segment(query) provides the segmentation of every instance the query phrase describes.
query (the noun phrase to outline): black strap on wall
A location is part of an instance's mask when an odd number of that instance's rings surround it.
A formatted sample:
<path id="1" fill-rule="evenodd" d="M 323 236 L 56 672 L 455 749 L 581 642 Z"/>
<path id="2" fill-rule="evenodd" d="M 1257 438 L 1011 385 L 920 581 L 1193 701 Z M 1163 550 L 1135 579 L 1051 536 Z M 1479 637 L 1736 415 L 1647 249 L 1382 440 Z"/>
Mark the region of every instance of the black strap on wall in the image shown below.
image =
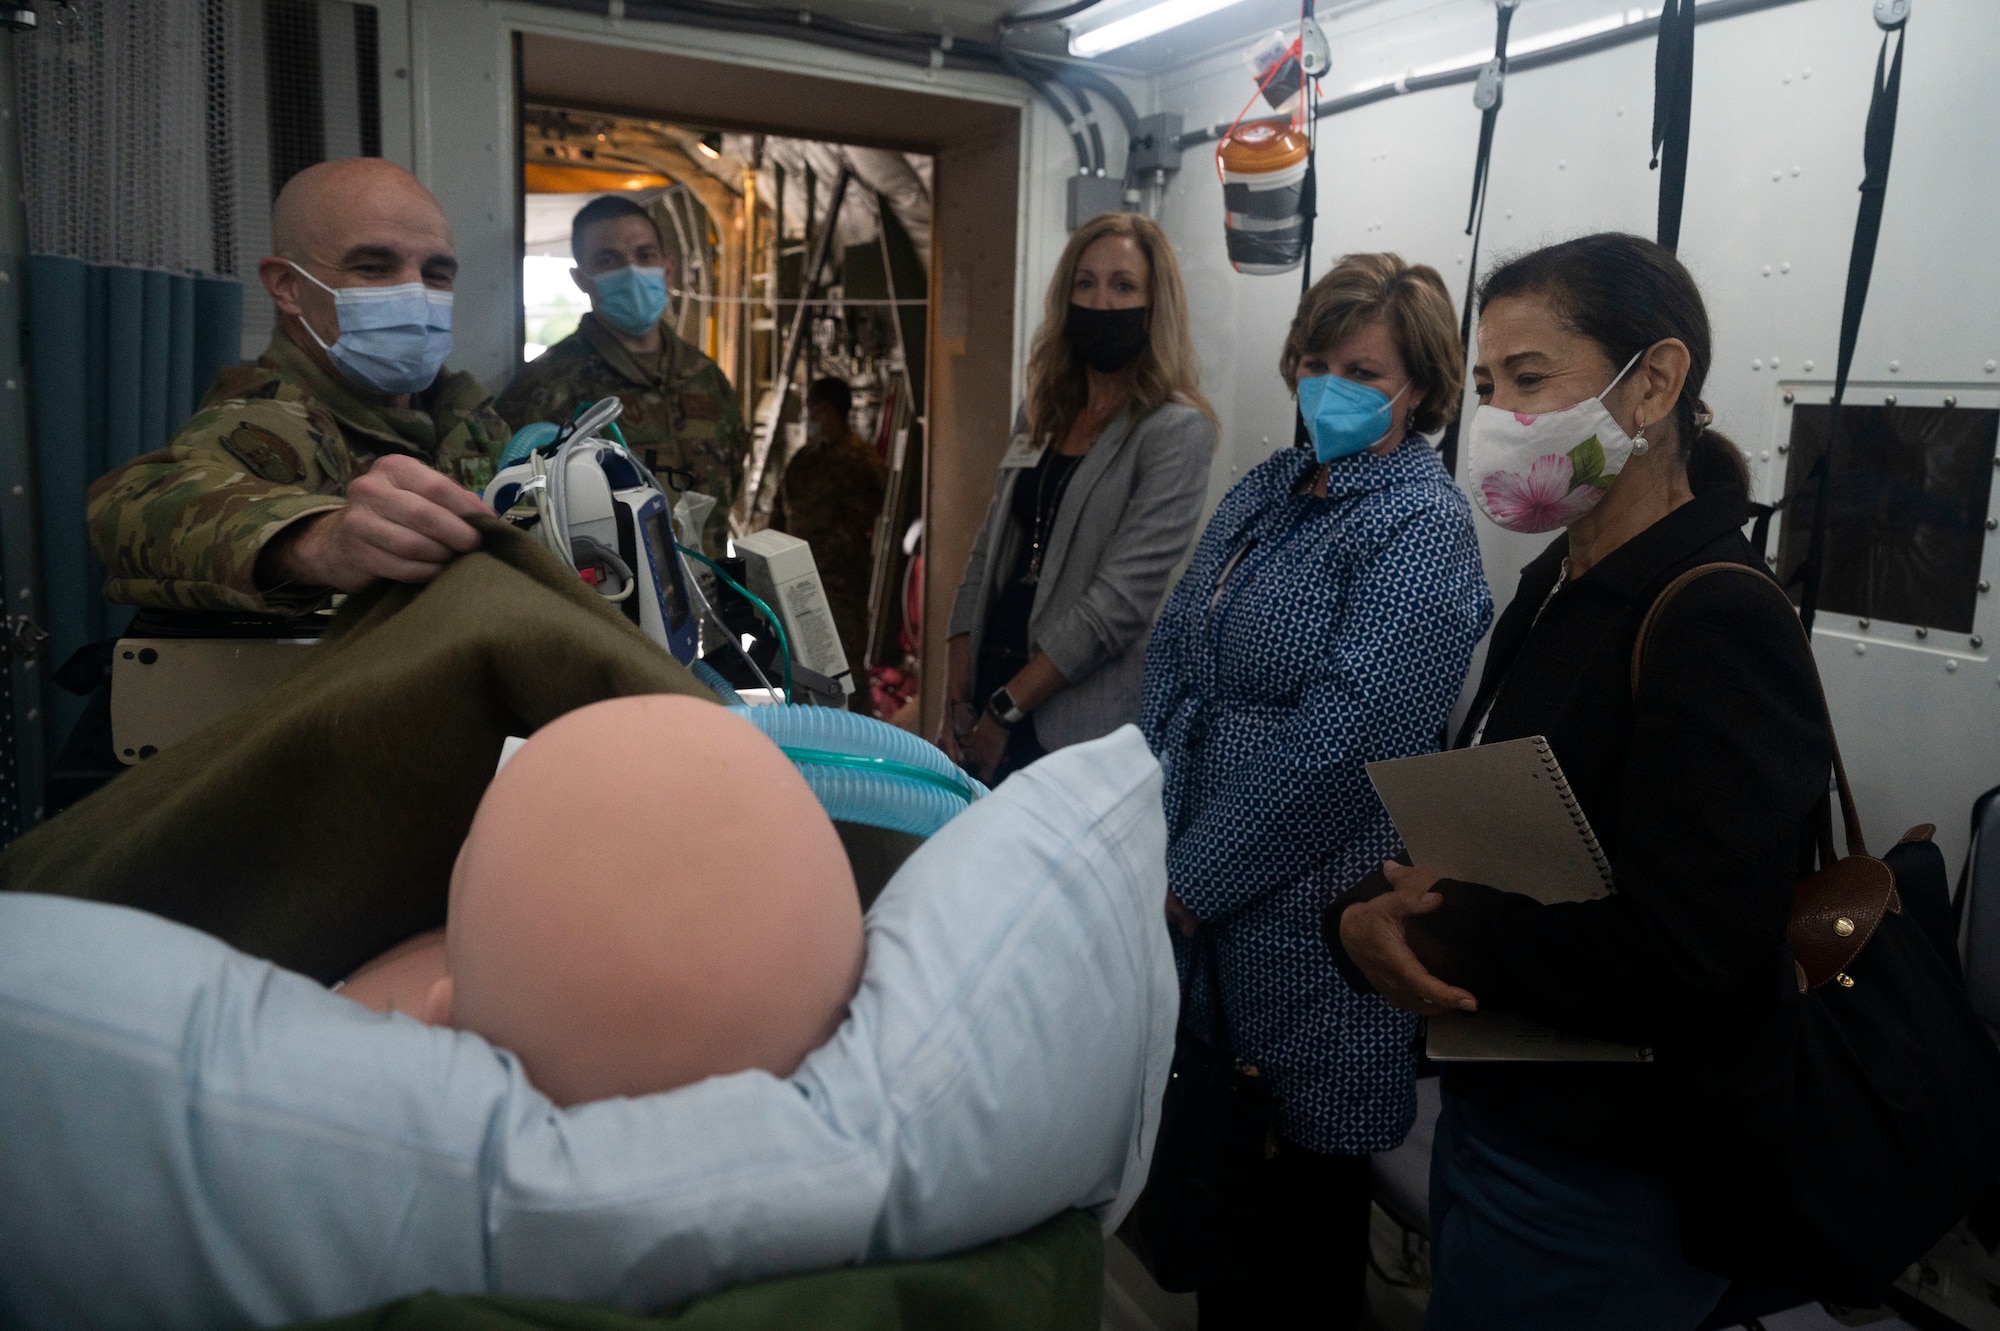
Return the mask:
<path id="1" fill-rule="evenodd" d="M 1491 149 L 1504 89 L 1507 41 L 1511 18 L 1519 0 L 1497 0 L 1495 55 L 1489 67 L 1494 73 L 1490 88 L 1484 76 L 1475 88 L 1475 104 L 1481 107 L 1482 116 L 1466 235 L 1472 238 L 1466 260 L 1468 272 L 1461 316 L 1461 345 L 1467 355 L 1469 376 L 1470 339 L 1478 266 L 1478 255 L 1489 176 Z M 1455 474 L 1460 422 L 1455 414 L 1439 444 L 1441 459 L 1448 474 Z"/>
<path id="2" fill-rule="evenodd" d="M 1303 178 L 1302 203 L 1304 254 L 1302 264 L 1301 299 L 1310 288 L 1313 235 L 1316 215 L 1316 149 L 1309 151 L 1306 173 Z M 1294 446 L 1307 449 L 1312 447 L 1311 438 L 1295 394 L 1295 423 Z"/>
<path id="3" fill-rule="evenodd" d="M 1312 281 L 1312 251 L 1317 210 L 1316 161 L 1316 118 L 1314 114 L 1315 79 L 1305 71 L 1305 51 L 1299 52 L 1301 86 L 1299 95 L 1305 102 L 1305 125 L 1309 140 L 1307 167 L 1302 183 L 1301 204 L 1303 251 L 1301 274 L 1301 300 L 1310 289 Z M 1312 441 L 1295 394 L 1295 447 L 1310 448 Z M 1305 23 L 1314 17 L 1316 0 L 1302 0 L 1301 45 L 1303 41 Z"/>
<path id="4" fill-rule="evenodd" d="M 1659 244 L 1671 251 L 1677 250 L 1685 189 L 1690 127 L 1696 0 L 1665 0 L 1659 23 L 1655 62 L 1655 96 L 1650 169 L 1660 170 L 1657 237 Z"/>
<path id="5" fill-rule="evenodd" d="M 1887 54 L 1890 41 L 1904 26 L 1900 20 L 1885 34 L 1878 58 L 1864 138 L 1864 177 L 1845 290 L 1832 409 L 1824 453 L 1814 467 L 1815 498 L 1811 533 L 1803 574 L 1800 615 L 1809 632 L 1816 612 L 1832 491 L 1831 484 L 1836 451 L 1843 433 L 1842 404 L 1869 286 L 1886 195 L 1906 37 L 1896 37 L 1896 54 L 1891 64 Z"/>

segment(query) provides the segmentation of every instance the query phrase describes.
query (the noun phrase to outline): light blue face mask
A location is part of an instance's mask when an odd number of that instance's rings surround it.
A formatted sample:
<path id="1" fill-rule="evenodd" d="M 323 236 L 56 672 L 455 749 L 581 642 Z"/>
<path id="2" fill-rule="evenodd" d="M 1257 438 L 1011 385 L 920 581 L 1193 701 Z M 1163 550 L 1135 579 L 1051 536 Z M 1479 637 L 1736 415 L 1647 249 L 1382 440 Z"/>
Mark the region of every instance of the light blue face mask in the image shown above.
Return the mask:
<path id="1" fill-rule="evenodd" d="M 667 306 L 668 292 L 664 268 L 645 268 L 628 266 L 591 276 L 597 295 L 596 311 L 620 331 L 635 337 L 643 335 L 658 324 Z"/>
<path id="2" fill-rule="evenodd" d="M 334 297 L 339 333 L 332 345 L 323 341 L 305 318 L 300 321 L 345 377 L 357 386 L 386 396 L 419 392 L 431 386 L 451 351 L 452 293 L 432 289 L 420 282 L 384 287 L 332 288 L 295 263 L 287 260 L 299 273 Z"/>
<path id="3" fill-rule="evenodd" d="M 1300 378 L 1297 382 L 1299 408 L 1318 460 L 1325 463 L 1361 452 L 1385 440 L 1392 425 L 1392 408 L 1408 389 L 1408 382 L 1393 400 L 1371 387 L 1329 374 Z"/>

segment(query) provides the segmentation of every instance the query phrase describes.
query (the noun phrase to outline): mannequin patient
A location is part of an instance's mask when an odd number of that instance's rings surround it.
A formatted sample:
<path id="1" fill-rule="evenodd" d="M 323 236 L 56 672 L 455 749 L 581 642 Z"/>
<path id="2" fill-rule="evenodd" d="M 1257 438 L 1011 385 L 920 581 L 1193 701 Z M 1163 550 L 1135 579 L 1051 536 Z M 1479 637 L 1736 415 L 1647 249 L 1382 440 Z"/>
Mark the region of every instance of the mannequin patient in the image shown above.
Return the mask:
<path id="1" fill-rule="evenodd" d="M 859 982 L 863 956 L 861 913 L 852 874 L 838 834 L 792 762 L 755 727 L 711 702 L 657 694 L 616 699 L 579 709 L 543 727 L 501 768 L 483 797 L 453 870 L 445 930 L 410 940 L 357 970 L 340 992 L 366 1006 L 476 1032 L 520 1058 L 530 1082 L 560 1105 L 663 1091 L 712 1076 L 754 1068 L 784 1077 L 834 1033 Z"/>

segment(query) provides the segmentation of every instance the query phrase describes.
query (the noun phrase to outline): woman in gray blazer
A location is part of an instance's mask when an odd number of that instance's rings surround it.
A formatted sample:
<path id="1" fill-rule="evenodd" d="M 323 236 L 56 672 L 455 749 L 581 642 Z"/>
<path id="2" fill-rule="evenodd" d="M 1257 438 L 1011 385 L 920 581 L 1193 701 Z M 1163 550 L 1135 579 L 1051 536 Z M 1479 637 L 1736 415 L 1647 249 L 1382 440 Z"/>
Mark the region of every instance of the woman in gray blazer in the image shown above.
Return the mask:
<path id="1" fill-rule="evenodd" d="M 950 619 L 947 707 L 938 742 L 946 753 L 991 784 L 1058 747 L 1098 737 L 1138 718 L 1148 632 L 1177 568 L 1197 535 L 1217 433 L 1215 414 L 1200 390 L 1185 294 L 1173 252 L 1163 232 L 1143 215 L 1120 213 L 1098 217 L 1072 233 L 1046 297 L 1044 322 L 1030 352 L 1027 395 L 983 526 L 968 560 Z"/>

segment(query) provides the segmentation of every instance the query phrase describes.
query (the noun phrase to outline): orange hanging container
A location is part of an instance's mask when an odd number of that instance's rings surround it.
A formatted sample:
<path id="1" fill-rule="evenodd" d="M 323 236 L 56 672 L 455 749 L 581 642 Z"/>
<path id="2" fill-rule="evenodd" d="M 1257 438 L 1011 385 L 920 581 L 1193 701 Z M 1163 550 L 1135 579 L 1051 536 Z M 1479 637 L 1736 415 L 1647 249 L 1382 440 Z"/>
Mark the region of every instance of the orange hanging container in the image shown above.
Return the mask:
<path id="1" fill-rule="evenodd" d="M 1287 117 L 1238 123 L 1221 142 L 1216 156 L 1224 192 L 1227 251 L 1233 267 L 1244 274 L 1266 275 L 1291 271 L 1303 260 L 1306 240 L 1303 195 L 1310 151 L 1309 139 Z"/>

